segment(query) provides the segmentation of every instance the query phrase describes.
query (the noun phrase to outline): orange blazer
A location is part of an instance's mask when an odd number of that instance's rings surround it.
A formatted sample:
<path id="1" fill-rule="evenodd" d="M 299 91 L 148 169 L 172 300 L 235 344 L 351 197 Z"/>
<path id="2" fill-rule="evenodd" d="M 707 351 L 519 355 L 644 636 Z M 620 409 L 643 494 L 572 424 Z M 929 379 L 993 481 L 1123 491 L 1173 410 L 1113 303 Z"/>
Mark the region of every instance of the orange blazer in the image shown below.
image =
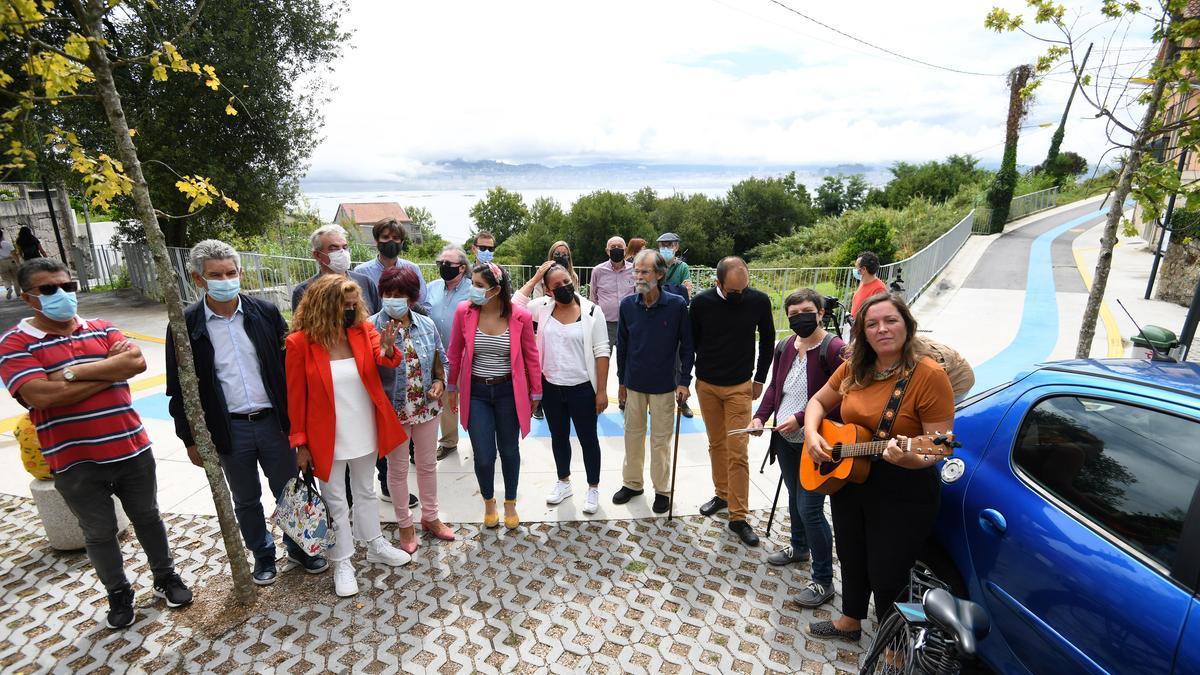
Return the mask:
<path id="1" fill-rule="evenodd" d="M 334 454 L 336 416 L 329 353 L 322 345 L 310 341 L 304 333 L 296 332 L 286 337 L 286 372 L 290 429 L 289 441 L 292 447 L 307 445 L 313 458 L 314 475 L 324 481 L 329 482 Z M 380 335 L 370 322 L 364 322 L 347 330 L 347 336 L 360 375 L 373 404 L 379 457 L 383 457 L 409 440 L 391 403 L 382 388 L 377 365 L 396 368 L 402 361 L 401 349 L 394 349 L 390 359 L 383 356 L 380 344 Z"/>

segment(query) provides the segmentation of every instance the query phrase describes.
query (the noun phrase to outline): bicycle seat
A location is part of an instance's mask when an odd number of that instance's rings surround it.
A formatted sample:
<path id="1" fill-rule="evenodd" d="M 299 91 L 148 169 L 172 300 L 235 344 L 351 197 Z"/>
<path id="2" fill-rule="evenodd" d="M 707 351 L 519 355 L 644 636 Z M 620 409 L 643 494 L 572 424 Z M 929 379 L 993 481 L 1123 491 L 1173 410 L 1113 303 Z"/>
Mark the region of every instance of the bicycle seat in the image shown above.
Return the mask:
<path id="1" fill-rule="evenodd" d="M 960 653 L 966 656 L 974 656 L 977 641 L 988 634 L 990 627 L 990 621 L 986 612 L 979 604 L 966 600 L 957 598 L 947 591 L 939 588 L 934 588 L 926 592 L 921 602 L 929 619 L 955 638 Z"/>

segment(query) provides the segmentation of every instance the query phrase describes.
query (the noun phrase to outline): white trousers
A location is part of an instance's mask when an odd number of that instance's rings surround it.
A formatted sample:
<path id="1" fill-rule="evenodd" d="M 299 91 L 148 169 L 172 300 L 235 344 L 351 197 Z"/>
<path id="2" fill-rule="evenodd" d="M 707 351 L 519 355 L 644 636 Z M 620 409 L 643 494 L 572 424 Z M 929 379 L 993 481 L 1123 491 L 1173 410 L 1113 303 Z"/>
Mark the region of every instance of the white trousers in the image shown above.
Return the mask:
<path id="1" fill-rule="evenodd" d="M 358 458 L 347 460 L 334 460 L 329 482 L 321 481 L 320 489 L 327 508 L 329 518 L 335 529 L 335 543 L 326 556 L 331 562 L 349 559 L 353 555 L 355 537 L 367 543 L 382 536 L 379 509 L 379 500 L 375 491 L 376 453 L 372 452 Z M 349 466 L 349 480 L 353 501 L 353 509 L 347 504 L 346 485 L 346 472 Z M 351 528 L 351 509 L 353 513 L 353 532 Z"/>

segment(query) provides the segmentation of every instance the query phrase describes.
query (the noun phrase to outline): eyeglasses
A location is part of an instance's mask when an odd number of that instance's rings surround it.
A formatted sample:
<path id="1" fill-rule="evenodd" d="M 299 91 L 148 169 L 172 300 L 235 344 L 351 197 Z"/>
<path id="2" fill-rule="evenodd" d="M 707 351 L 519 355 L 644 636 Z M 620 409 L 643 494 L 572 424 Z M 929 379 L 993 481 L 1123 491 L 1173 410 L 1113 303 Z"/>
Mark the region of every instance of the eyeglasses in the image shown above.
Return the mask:
<path id="1" fill-rule="evenodd" d="M 37 290 L 39 295 L 47 296 L 55 294 L 60 289 L 69 293 L 77 292 L 78 288 L 78 281 L 69 281 L 59 284 L 44 284 L 32 287 L 30 290 Z"/>
<path id="2" fill-rule="evenodd" d="M 494 251 L 496 247 L 495 245 L 490 246 L 484 245 L 476 244 L 476 248 L 481 251 Z"/>

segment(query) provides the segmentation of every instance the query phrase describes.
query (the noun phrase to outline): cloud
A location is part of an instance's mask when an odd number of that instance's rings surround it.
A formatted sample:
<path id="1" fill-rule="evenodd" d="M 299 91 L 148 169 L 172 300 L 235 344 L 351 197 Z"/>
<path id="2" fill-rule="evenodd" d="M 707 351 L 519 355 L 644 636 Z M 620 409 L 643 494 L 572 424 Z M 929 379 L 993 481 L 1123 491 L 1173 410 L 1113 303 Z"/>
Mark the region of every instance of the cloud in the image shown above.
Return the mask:
<path id="1" fill-rule="evenodd" d="M 380 1 L 353 3 L 347 20 L 355 35 L 330 81 L 338 88 L 326 111 L 325 140 L 313 156 L 311 178 L 401 179 L 427 171 L 431 162 L 456 157 L 551 163 L 590 163 L 614 159 L 741 164 L 805 164 L 935 159 L 953 153 L 972 153 L 990 162 L 1000 159 L 1009 94 L 1003 77 L 967 76 L 931 69 L 888 56 L 820 28 L 769 3 L 680 0 L 594 4 L 537 1 L 398 3 Z M 998 74 L 1035 58 L 1043 46 L 1022 35 L 996 35 L 982 29 L 987 3 L 944 2 L 804 4 L 789 0 L 828 23 L 907 55 L 959 69 Z M 1101 121 L 1081 119 L 1091 111 L 1078 97 L 1063 146 L 1095 160 L 1108 146 Z M 1025 123 L 1057 122 L 1070 87 L 1064 74 L 1043 85 Z M 1024 133 L 1018 161 L 1033 165 L 1043 157 L 1051 134 L 1037 127 Z M 1130 64 L 1151 44 L 1134 29 L 1125 45 Z"/>

